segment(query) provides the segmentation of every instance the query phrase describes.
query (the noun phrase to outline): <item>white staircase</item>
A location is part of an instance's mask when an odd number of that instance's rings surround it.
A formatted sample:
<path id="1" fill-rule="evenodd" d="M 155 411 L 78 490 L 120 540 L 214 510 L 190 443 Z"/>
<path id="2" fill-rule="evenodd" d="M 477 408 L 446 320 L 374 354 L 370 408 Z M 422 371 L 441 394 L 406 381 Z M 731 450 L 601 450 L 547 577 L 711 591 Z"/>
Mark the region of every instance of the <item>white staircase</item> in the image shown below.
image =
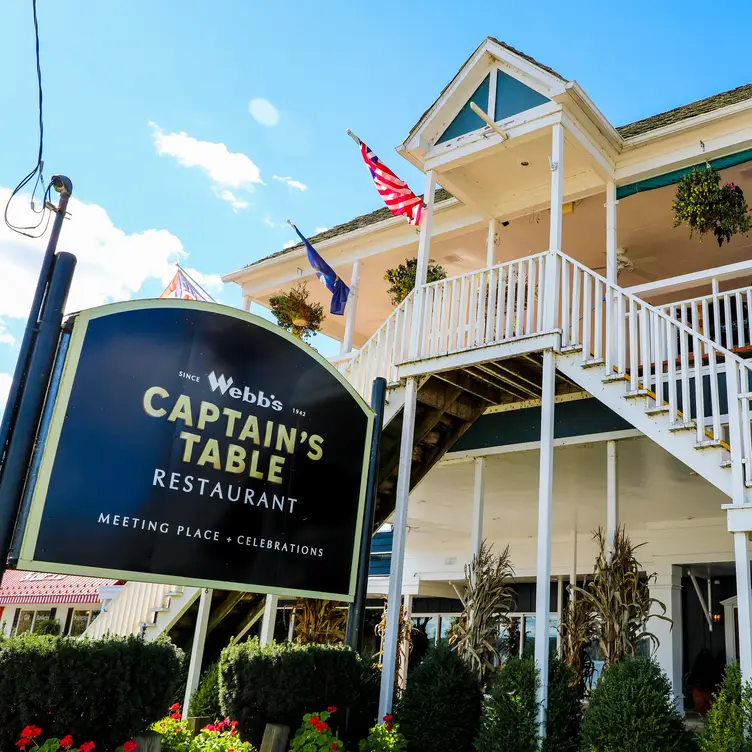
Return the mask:
<path id="1" fill-rule="evenodd" d="M 97 618 L 93 620 L 84 634 L 85 637 L 96 638 L 111 635 L 125 636 L 142 634 L 147 641 L 152 641 L 172 627 L 199 596 L 200 588 L 133 582 L 128 582 L 117 596 Z"/>
<path id="2" fill-rule="evenodd" d="M 742 297 L 752 300 L 749 289 L 658 308 L 650 305 L 562 253 L 551 251 L 427 285 L 411 293 L 357 354 L 339 367 L 365 397 L 375 376 L 384 376 L 391 385 L 397 410 L 402 404 L 397 386 L 407 376 L 439 373 L 460 367 L 503 388 L 505 364 L 551 347 L 555 350 L 557 371 L 566 379 L 594 396 L 730 497 L 736 506 L 749 504 L 752 481 L 752 441 L 749 402 L 752 397 L 752 364 L 722 346 L 718 312 L 723 305 L 728 323 L 738 317 L 736 341 L 726 329 L 725 340 L 734 348 L 752 343 L 752 328 L 742 320 Z M 709 338 L 711 315 L 715 324 L 714 341 Z"/>

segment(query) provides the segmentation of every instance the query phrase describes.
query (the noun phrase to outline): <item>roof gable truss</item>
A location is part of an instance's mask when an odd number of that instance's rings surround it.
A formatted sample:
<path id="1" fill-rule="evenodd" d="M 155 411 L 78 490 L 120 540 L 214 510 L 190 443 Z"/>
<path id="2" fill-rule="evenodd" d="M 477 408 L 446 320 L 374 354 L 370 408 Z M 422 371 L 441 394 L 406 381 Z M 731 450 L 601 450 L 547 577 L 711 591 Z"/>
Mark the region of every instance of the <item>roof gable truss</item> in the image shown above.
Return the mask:
<path id="1" fill-rule="evenodd" d="M 498 112 L 500 121 L 519 116 L 521 110 L 513 112 L 501 101 L 497 102 L 497 90 L 504 96 L 512 96 L 518 103 L 542 104 L 564 93 L 566 82 L 515 53 L 491 39 L 487 39 L 470 58 L 422 119 L 413 129 L 401 150 L 427 152 L 438 143 L 444 143 L 484 127 L 482 120 L 469 109 L 469 101 L 474 100 L 485 111 L 493 116 Z M 488 100 L 484 105 L 477 99 L 478 89 L 488 88 Z"/>

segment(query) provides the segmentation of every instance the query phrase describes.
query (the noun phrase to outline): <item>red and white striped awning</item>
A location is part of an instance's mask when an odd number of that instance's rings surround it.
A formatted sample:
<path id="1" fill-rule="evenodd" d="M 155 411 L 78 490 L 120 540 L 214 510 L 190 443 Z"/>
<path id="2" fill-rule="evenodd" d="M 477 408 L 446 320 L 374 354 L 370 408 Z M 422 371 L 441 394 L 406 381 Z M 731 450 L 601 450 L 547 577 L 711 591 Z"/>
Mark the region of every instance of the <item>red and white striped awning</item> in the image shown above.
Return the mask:
<path id="1" fill-rule="evenodd" d="M 17 570 L 8 570 L 4 573 L 0 587 L 0 605 L 20 604 L 95 603 L 100 601 L 99 588 L 113 586 L 123 582 L 118 580 L 69 575 L 29 572 Z"/>

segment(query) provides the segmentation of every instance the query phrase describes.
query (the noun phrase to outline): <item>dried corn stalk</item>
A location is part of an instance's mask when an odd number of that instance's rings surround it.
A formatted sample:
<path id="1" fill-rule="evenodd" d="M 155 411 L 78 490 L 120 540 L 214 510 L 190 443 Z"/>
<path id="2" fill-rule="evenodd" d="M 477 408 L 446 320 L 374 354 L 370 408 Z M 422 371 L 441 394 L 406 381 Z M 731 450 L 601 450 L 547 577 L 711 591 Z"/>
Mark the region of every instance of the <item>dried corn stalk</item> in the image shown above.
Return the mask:
<path id="1" fill-rule="evenodd" d="M 638 643 L 646 638 L 656 647 L 659 639 L 646 630 L 653 606 L 659 606 L 664 613 L 651 615 L 672 622 L 665 614 L 666 606 L 650 595 L 649 583 L 655 579 L 655 573 L 641 579 L 641 567 L 634 554 L 638 546 L 633 545 L 621 526 L 616 532 L 612 552 L 608 552 L 605 533 L 600 527 L 592 536 L 600 548 L 592 577 L 583 588 L 573 587 L 577 597 L 582 599 L 591 612 L 594 634 L 598 640 L 606 667 L 627 657 L 635 655 Z"/>
<path id="2" fill-rule="evenodd" d="M 337 602 L 317 599 L 299 598 L 296 603 L 295 612 L 295 637 L 301 644 L 338 644 L 344 642 L 347 617 L 347 611 Z"/>
<path id="3" fill-rule="evenodd" d="M 511 582 L 514 574 L 508 545 L 499 555 L 492 553 L 492 547 L 483 541 L 480 551 L 465 568 L 465 582 L 464 593 L 457 592 L 463 604 L 463 612 L 450 633 L 450 643 L 455 645 L 458 653 L 484 684 L 499 664 L 498 640 L 500 627 L 505 620 L 512 605 L 514 592 Z"/>
<path id="4" fill-rule="evenodd" d="M 402 604 L 400 610 L 398 641 L 395 672 L 395 692 L 399 690 L 399 684 L 402 671 L 402 667 L 406 665 L 412 646 L 412 623 L 410 618 L 408 618 L 404 604 Z M 378 655 L 383 656 L 383 646 L 387 623 L 388 598 L 384 596 L 384 606 L 381 619 L 375 630 L 375 634 L 381 640 L 382 648 Z"/>

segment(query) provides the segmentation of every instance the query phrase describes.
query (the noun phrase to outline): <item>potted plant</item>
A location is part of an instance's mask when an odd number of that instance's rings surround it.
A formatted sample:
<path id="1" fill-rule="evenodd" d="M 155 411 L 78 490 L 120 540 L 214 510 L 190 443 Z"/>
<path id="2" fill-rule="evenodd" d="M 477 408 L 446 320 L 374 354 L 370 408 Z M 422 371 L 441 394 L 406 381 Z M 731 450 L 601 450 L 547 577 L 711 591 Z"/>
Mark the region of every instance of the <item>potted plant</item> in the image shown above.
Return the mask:
<path id="1" fill-rule="evenodd" d="M 409 294 L 414 289 L 416 280 L 417 258 L 411 258 L 394 268 L 388 269 L 383 279 L 391 284 L 387 291 L 394 306 L 398 306 Z M 446 271 L 442 266 L 429 261 L 427 272 L 427 283 L 439 281 L 447 277 Z"/>
<path id="2" fill-rule="evenodd" d="M 699 713 L 704 715 L 708 712 L 712 695 L 719 678 L 717 664 L 708 648 L 703 648 L 697 656 L 688 678 L 688 687 L 692 693 L 695 709 Z"/>
<path id="3" fill-rule="evenodd" d="M 304 281 L 299 283 L 287 292 L 281 292 L 269 298 L 272 313 L 277 320 L 278 325 L 286 329 L 299 339 L 306 341 L 315 333 L 320 331 L 322 321 L 325 318 L 322 305 L 314 302 L 309 302 L 309 293 L 306 282 Z"/>
<path id="4" fill-rule="evenodd" d="M 707 233 L 713 232 L 720 248 L 736 234 L 748 234 L 751 228 L 750 211 L 741 188 L 733 183 L 728 183 L 722 186 L 719 173 L 708 164 L 704 168 L 694 169 L 682 177 L 678 184 L 673 207 L 675 228 L 685 223 L 690 229 L 690 238 L 696 231 L 701 237 Z"/>

